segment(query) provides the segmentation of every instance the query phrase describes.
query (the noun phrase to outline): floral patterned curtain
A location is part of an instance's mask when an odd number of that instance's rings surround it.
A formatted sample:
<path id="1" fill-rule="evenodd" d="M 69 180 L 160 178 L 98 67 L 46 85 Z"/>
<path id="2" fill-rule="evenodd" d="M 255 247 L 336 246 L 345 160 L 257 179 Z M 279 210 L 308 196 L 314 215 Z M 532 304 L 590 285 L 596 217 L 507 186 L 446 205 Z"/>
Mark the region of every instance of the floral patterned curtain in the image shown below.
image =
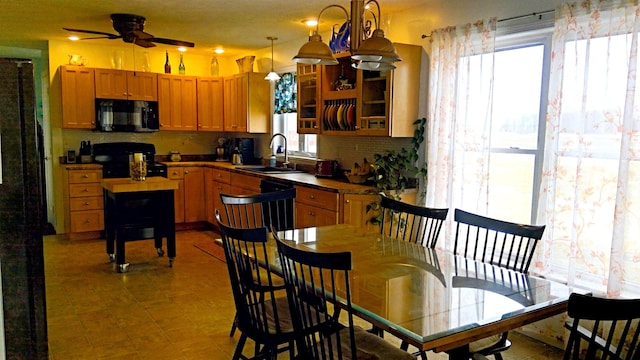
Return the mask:
<path id="1" fill-rule="evenodd" d="M 431 45 L 429 97 L 429 115 L 427 143 L 427 158 L 429 179 L 426 190 L 426 207 L 463 207 L 470 211 L 486 212 L 487 193 L 492 105 L 495 39 L 496 18 L 462 26 L 445 28 L 434 31 L 431 36 Z M 450 239 L 449 243 L 443 244 L 445 248 L 453 248 L 452 227 L 445 229 L 445 239 Z M 468 93 L 472 92 L 481 96 L 471 98 Z"/>
<path id="2" fill-rule="evenodd" d="M 275 82 L 275 101 L 274 114 L 293 113 L 297 112 L 296 85 L 296 77 L 295 73 L 283 73 L 280 79 Z"/>
<path id="3" fill-rule="evenodd" d="M 537 250 L 538 260 L 532 265 L 532 271 L 563 280 L 572 285 L 590 288 L 596 293 L 613 297 L 629 295 L 638 297 L 640 286 L 640 92 L 636 90 L 636 77 L 638 64 L 638 32 L 640 28 L 640 8 L 635 1 L 614 1 L 591 0 L 562 5 L 557 11 L 553 39 L 544 160 L 538 220 L 548 225 L 542 247 Z"/>

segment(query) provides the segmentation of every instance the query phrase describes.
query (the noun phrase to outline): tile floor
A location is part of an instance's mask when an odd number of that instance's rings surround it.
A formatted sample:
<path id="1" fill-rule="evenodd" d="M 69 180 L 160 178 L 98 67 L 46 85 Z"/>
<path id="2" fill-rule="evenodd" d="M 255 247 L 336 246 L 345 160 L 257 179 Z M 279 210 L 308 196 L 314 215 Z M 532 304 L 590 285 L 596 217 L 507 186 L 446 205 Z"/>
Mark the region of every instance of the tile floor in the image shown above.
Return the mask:
<path id="1" fill-rule="evenodd" d="M 57 360 L 88 359 L 230 359 L 239 336 L 229 337 L 230 325 L 234 315 L 234 307 L 225 264 L 195 247 L 194 243 L 213 241 L 213 232 L 186 231 L 178 233 L 176 261 L 173 268 L 169 268 L 167 257 L 157 257 L 152 240 L 129 242 L 126 248 L 127 261 L 131 262 L 130 271 L 124 274 L 115 273 L 105 252 L 104 240 L 67 242 L 58 236 L 47 236 L 44 241 L 49 351 L 49 358 Z M 505 359 L 561 359 L 561 351 L 516 333 L 512 333 L 513 348 L 503 354 Z M 446 359 L 442 354 L 429 353 L 429 359 Z M 249 343 L 245 348 L 245 355 L 251 355 L 253 346 Z"/>

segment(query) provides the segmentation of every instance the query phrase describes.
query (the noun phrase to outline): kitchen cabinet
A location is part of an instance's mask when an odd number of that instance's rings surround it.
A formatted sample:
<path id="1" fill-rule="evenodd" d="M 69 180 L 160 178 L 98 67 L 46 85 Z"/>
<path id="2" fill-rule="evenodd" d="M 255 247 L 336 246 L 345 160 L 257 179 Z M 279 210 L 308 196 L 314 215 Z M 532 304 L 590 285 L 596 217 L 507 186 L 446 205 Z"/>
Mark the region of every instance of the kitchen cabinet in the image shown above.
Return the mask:
<path id="1" fill-rule="evenodd" d="M 91 169 L 89 170 L 67 170 L 64 179 L 63 187 L 67 213 L 65 217 L 65 229 L 71 233 L 78 233 L 104 230 L 104 216 L 103 193 L 101 184 L 102 176 L 102 169 Z"/>
<path id="2" fill-rule="evenodd" d="M 373 210 L 367 213 L 367 206 L 379 200 L 379 195 L 367 194 L 343 194 L 341 197 L 341 206 L 342 223 L 349 224 L 360 227 L 373 227 L 369 220 L 377 215 Z"/>
<path id="3" fill-rule="evenodd" d="M 351 59 L 348 54 L 336 55 L 339 64 L 335 66 L 323 66 L 319 76 L 321 89 L 321 107 L 317 113 L 321 133 L 327 135 L 354 135 L 396 137 L 412 137 L 415 129 L 413 122 L 420 117 L 419 110 L 419 98 L 421 87 L 426 82 L 425 74 L 422 70 L 426 55 L 422 47 L 417 45 L 393 43 L 402 61 L 394 63 L 396 70 L 382 72 L 357 70 L 351 67 Z"/>
<path id="4" fill-rule="evenodd" d="M 191 223 L 207 220 L 205 204 L 205 179 L 203 167 L 170 167 L 168 171 L 168 178 L 178 182 L 178 189 L 174 191 L 175 223 Z"/>
<path id="5" fill-rule="evenodd" d="M 248 72 L 225 77 L 223 81 L 224 121 L 224 131 L 231 132 L 266 133 L 269 131 L 271 112 L 271 83 L 264 80 L 266 74 L 260 73 Z"/>
<path id="6" fill-rule="evenodd" d="M 61 66 L 59 69 L 61 84 L 62 116 L 62 127 L 73 129 L 95 129 L 96 126 L 95 121 L 95 78 L 94 69 L 81 66 Z"/>
<path id="7" fill-rule="evenodd" d="M 223 78 L 219 77 L 205 78 L 207 77 L 198 77 L 196 82 L 197 90 L 197 131 L 216 131 L 221 132 L 224 130 L 223 121 L 224 117 L 223 106 Z"/>
<path id="8" fill-rule="evenodd" d="M 234 172 L 230 174 L 231 194 L 236 195 L 245 195 L 256 194 L 261 192 L 260 186 L 261 178 L 256 176 L 249 175 L 237 173 Z"/>
<path id="9" fill-rule="evenodd" d="M 296 186 L 295 217 L 296 227 L 309 227 L 329 225 L 333 225 L 339 223 L 338 193 L 312 188 L 301 186 Z"/>
<path id="10" fill-rule="evenodd" d="M 318 134 L 320 129 L 319 124 L 319 118 L 321 108 L 319 99 L 321 99 L 321 87 L 319 81 L 320 74 L 322 66 L 314 64 L 299 64 L 297 66 L 297 132 L 300 134 Z"/>
<path id="11" fill-rule="evenodd" d="M 206 186 L 205 190 L 206 206 L 206 211 L 207 221 L 212 224 L 216 224 L 215 212 L 216 208 L 220 213 L 222 219 L 225 219 L 225 211 L 221 203 L 220 194 L 231 194 L 230 175 L 230 171 L 221 169 L 207 168 L 205 172 L 205 180 Z"/>
<path id="12" fill-rule="evenodd" d="M 156 73 L 133 71 L 106 69 L 95 69 L 95 97 L 105 99 L 127 100 L 158 101 L 158 79 Z"/>
<path id="13" fill-rule="evenodd" d="M 160 74 L 158 77 L 158 102 L 159 112 L 160 130 L 170 130 L 195 131 L 197 127 L 197 90 L 196 77 L 175 75 Z"/>

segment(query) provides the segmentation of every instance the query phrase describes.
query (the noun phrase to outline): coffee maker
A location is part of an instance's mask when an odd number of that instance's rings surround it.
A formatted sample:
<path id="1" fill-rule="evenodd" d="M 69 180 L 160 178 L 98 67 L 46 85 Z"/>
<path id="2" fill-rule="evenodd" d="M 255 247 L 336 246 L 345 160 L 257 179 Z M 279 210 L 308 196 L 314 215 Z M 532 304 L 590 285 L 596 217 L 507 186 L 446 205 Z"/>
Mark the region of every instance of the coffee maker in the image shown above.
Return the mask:
<path id="1" fill-rule="evenodd" d="M 261 159 L 255 157 L 254 150 L 254 138 L 236 138 L 233 148 L 237 147 L 242 158 L 243 164 L 252 165 L 260 165 Z"/>

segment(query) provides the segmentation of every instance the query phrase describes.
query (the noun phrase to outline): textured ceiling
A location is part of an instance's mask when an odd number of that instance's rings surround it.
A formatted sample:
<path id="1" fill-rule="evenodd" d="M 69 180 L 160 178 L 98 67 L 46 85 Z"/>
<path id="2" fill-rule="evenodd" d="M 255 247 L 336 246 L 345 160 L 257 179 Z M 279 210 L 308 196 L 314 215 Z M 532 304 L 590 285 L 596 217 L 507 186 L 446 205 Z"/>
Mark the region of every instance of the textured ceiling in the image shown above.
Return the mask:
<path id="1" fill-rule="evenodd" d="M 0 43 L 13 46 L 49 40 L 64 40 L 69 34 L 62 27 L 92 30 L 114 33 L 109 16 L 113 13 L 130 13 L 146 17 L 145 31 L 157 37 L 190 41 L 196 44 L 195 50 L 207 51 L 220 46 L 225 48 L 228 53 L 240 53 L 268 47 L 270 43 L 266 36 L 277 36 L 279 42 L 297 41 L 309 32 L 301 20 L 317 17 L 324 6 L 337 4 L 349 9 L 350 1 L 314 0 L 113 0 L 0 0 Z M 425 4 L 428 0 L 380 0 L 382 14 L 400 11 Z M 321 25 L 327 28 L 334 22 L 343 22 L 344 16 L 336 7 L 323 13 Z M 90 40 L 105 42 L 118 40 Z"/>

